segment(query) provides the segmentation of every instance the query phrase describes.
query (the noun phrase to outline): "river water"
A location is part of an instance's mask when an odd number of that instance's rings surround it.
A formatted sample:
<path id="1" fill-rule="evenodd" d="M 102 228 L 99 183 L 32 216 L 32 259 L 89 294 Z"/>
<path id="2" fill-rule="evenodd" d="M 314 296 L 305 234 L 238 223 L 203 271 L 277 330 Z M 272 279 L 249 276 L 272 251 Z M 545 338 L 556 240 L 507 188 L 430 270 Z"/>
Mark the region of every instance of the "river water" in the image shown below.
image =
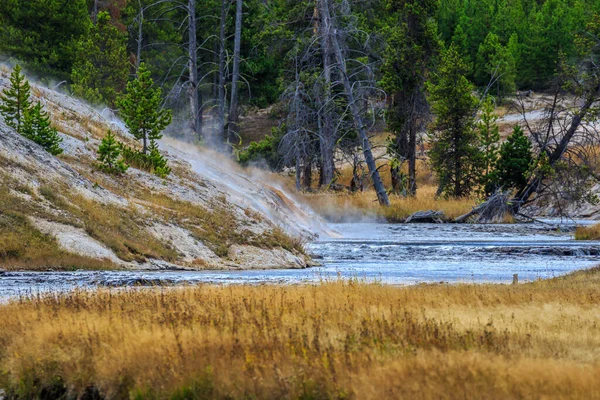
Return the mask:
<path id="1" fill-rule="evenodd" d="M 322 266 L 303 270 L 236 271 L 214 271 L 192 272 L 175 271 L 29 272 L 7 272 L 0 276 L 0 300 L 16 296 L 94 287 L 119 287 L 135 285 L 170 285 L 208 283 L 247 283 L 251 284 L 272 283 L 290 284 L 342 277 L 362 279 L 390 284 L 411 284 L 423 282 L 480 282 L 503 283 L 511 282 L 514 274 L 518 274 L 521 281 L 548 278 L 600 264 L 600 242 L 581 242 L 573 240 L 573 225 L 552 224 L 486 225 L 452 224 L 397 224 L 363 223 L 334 224 L 330 227 L 340 233 L 340 238 L 323 238 L 307 245 L 307 249 Z"/>

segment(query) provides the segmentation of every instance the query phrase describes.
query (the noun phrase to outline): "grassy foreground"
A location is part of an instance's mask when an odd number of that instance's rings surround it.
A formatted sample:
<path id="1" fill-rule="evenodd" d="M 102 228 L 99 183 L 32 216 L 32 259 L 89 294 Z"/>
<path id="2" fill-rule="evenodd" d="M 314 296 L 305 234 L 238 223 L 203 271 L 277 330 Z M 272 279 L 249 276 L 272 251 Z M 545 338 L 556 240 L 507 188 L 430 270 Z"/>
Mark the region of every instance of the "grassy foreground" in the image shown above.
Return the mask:
<path id="1" fill-rule="evenodd" d="M 314 286 L 203 286 L 178 289 L 81 292 L 52 297 L 16 301 L 0 307 L 0 384 L 8 398 L 115 398 L 186 399 L 219 398 L 294 399 L 347 398 L 370 399 L 395 398 L 556 398 L 583 399 L 600 398 L 600 267 L 561 278 L 520 285 L 425 285 L 403 288 L 350 281 L 329 282 Z"/>

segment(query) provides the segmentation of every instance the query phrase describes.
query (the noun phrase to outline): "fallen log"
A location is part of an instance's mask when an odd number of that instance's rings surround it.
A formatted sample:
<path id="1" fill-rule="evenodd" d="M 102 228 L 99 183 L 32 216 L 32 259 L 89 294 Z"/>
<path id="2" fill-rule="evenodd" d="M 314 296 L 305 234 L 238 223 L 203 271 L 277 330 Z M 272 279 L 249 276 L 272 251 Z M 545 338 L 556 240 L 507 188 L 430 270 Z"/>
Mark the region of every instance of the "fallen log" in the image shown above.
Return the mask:
<path id="1" fill-rule="evenodd" d="M 510 201 L 510 193 L 506 192 L 498 191 L 490 197 L 483 203 L 475 207 L 469 212 L 456 218 L 453 222 L 458 223 L 463 223 L 473 217 L 473 222 L 478 223 L 498 223 L 503 222 L 507 214 L 512 215 L 514 214 L 514 209 Z"/>
<path id="2" fill-rule="evenodd" d="M 406 219 L 404 223 L 444 223 L 444 217 L 445 215 L 443 211 L 427 210 L 429 211 L 419 211 L 413 214 Z"/>

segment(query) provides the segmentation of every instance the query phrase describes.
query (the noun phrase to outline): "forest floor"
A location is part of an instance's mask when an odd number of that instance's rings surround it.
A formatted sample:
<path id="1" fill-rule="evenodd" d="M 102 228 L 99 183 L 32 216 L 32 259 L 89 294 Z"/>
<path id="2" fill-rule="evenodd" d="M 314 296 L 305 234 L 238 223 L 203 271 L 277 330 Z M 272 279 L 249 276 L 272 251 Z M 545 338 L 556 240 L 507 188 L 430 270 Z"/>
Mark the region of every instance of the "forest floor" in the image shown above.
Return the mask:
<path id="1" fill-rule="evenodd" d="M 553 279 L 517 285 L 440 284 L 399 287 L 353 280 L 324 282 L 316 285 L 212 286 L 177 288 L 85 291 L 15 300 L 0 307 L 0 396 L 11 398 L 186 398 L 358 398 L 362 399 L 403 398 L 441 399 L 448 398 L 539 398 L 600 399 L 600 268 Z"/>

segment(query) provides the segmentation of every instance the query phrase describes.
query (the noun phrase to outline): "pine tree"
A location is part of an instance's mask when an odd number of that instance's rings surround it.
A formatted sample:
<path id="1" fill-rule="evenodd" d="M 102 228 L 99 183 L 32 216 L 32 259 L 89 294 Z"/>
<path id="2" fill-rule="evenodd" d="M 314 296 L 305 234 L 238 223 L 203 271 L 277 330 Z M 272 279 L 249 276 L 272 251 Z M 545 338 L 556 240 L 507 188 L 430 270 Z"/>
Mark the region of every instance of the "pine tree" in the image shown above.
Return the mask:
<path id="1" fill-rule="evenodd" d="M 119 106 L 123 119 L 129 131 L 137 140 L 141 140 L 143 144 L 143 153 L 147 155 L 148 149 L 148 142 L 154 142 L 162 137 L 162 132 L 171 122 L 171 110 L 161 109 L 161 90 L 157 88 L 152 88 L 154 83 L 148 70 L 143 63 L 139 66 L 137 78 L 127 84 L 127 94 L 120 99 Z"/>
<path id="2" fill-rule="evenodd" d="M 499 37 L 495 34 L 490 32 L 486 37 L 484 41 L 479 47 L 476 59 L 475 72 L 475 80 L 477 85 L 484 86 L 491 84 L 491 89 L 498 95 L 511 94 L 515 89 L 515 61 L 510 51 L 505 47 L 500 44 Z"/>
<path id="3" fill-rule="evenodd" d="M 41 103 L 38 101 L 31 109 L 26 112 L 22 128 L 22 135 L 42 146 L 47 151 L 53 155 L 61 154 L 64 151 L 59 147 L 62 140 L 57 131 L 51 124 L 48 114 L 42 107 Z"/>
<path id="4" fill-rule="evenodd" d="M 519 190 L 528 184 L 528 174 L 533 162 L 531 146 L 531 142 L 525 135 L 521 127 L 518 125 L 514 127 L 513 132 L 502 145 L 500 151 L 500 156 L 496 167 L 499 187 L 508 188 Z"/>
<path id="5" fill-rule="evenodd" d="M 460 55 L 455 45 L 451 44 L 449 48 L 444 52 L 441 63 L 437 72 L 427 84 L 431 104 L 435 119 L 431 126 L 432 148 L 429 152 L 432 166 L 438 177 L 439 183 L 438 194 L 444 194 L 454 197 L 463 197 L 469 195 L 478 182 L 481 171 L 481 153 L 477 144 L 477 134 L 474 128 L 474 115 L 477 108 L 477 101 L 473 94 L 473 86 L 464 75 L 468 72 L 468 67 Z"/>
<path id="6" fill-rule="evenodd" d="M 123 160 L 119 159 L 121 152 L 121 146 L 117 141 L 114 134 L 109 130 L 106 135 L 102 140 L 97 152 L 99 165 L 100 169 L 107 172 L 119 174 L 126 172 L 129 166 L 125 164 Z"/>
<path id="7" fill-rule="evenodd" d="M 31 109 L 30 94 L 30 87 L 29 83 L 21 72 L 21 67 L 17 64 L 11 73 L 10 80 L 10 87 L 4 90 L 2 95 L 0 95 L 1 104 L 0 105 L 0 111 L 7 125 L 13 128 L 21 134 L 23 124 L 25 119 L 25 114 Z"/>
<path id="8" fill-rule="evenodd" d="M 488 96 L 483 103 L 481 117 L 477 124 L 477 131 L 482 154 L 482 173 L 480 183 L 486 194 L 490 195 L 494 188 L 496 178 L 494 169 L 498 158 L 500 136 L 499 133 L 499 128 L 497 124 L 498 117 L 494 112 L 494 102 L 492 98 Z"/>
<path id="9" fill-rule="evenodd" d="M 151 162 L 153 166 L 153 170 L 154 174 L 162 178 L 164 178 L 170 174 L 171 170 L 167 164 L 168 162 L 166 158 L 160 154 L 157 143 L 152 139 L 149 149 L 150 151 L 147 157 L 148 157 Z"/>
<path id="10" fill-rule="evenodd" d="M 77 44 L 77 56 L 70 76 L 73 82 L 72 89 L 74 94 L 94 104 L 106 103 L 110 106 L 114 105 L 118 93 L 124 89 L 127 82 L 129 70 L 129 64 L 126 47 L 126 37 L 116 27 L 111 24 L 111 18 L 108 12 L 100 12 L 97 17 L 97 22 L 88 35 L 82 37 Z"/>

